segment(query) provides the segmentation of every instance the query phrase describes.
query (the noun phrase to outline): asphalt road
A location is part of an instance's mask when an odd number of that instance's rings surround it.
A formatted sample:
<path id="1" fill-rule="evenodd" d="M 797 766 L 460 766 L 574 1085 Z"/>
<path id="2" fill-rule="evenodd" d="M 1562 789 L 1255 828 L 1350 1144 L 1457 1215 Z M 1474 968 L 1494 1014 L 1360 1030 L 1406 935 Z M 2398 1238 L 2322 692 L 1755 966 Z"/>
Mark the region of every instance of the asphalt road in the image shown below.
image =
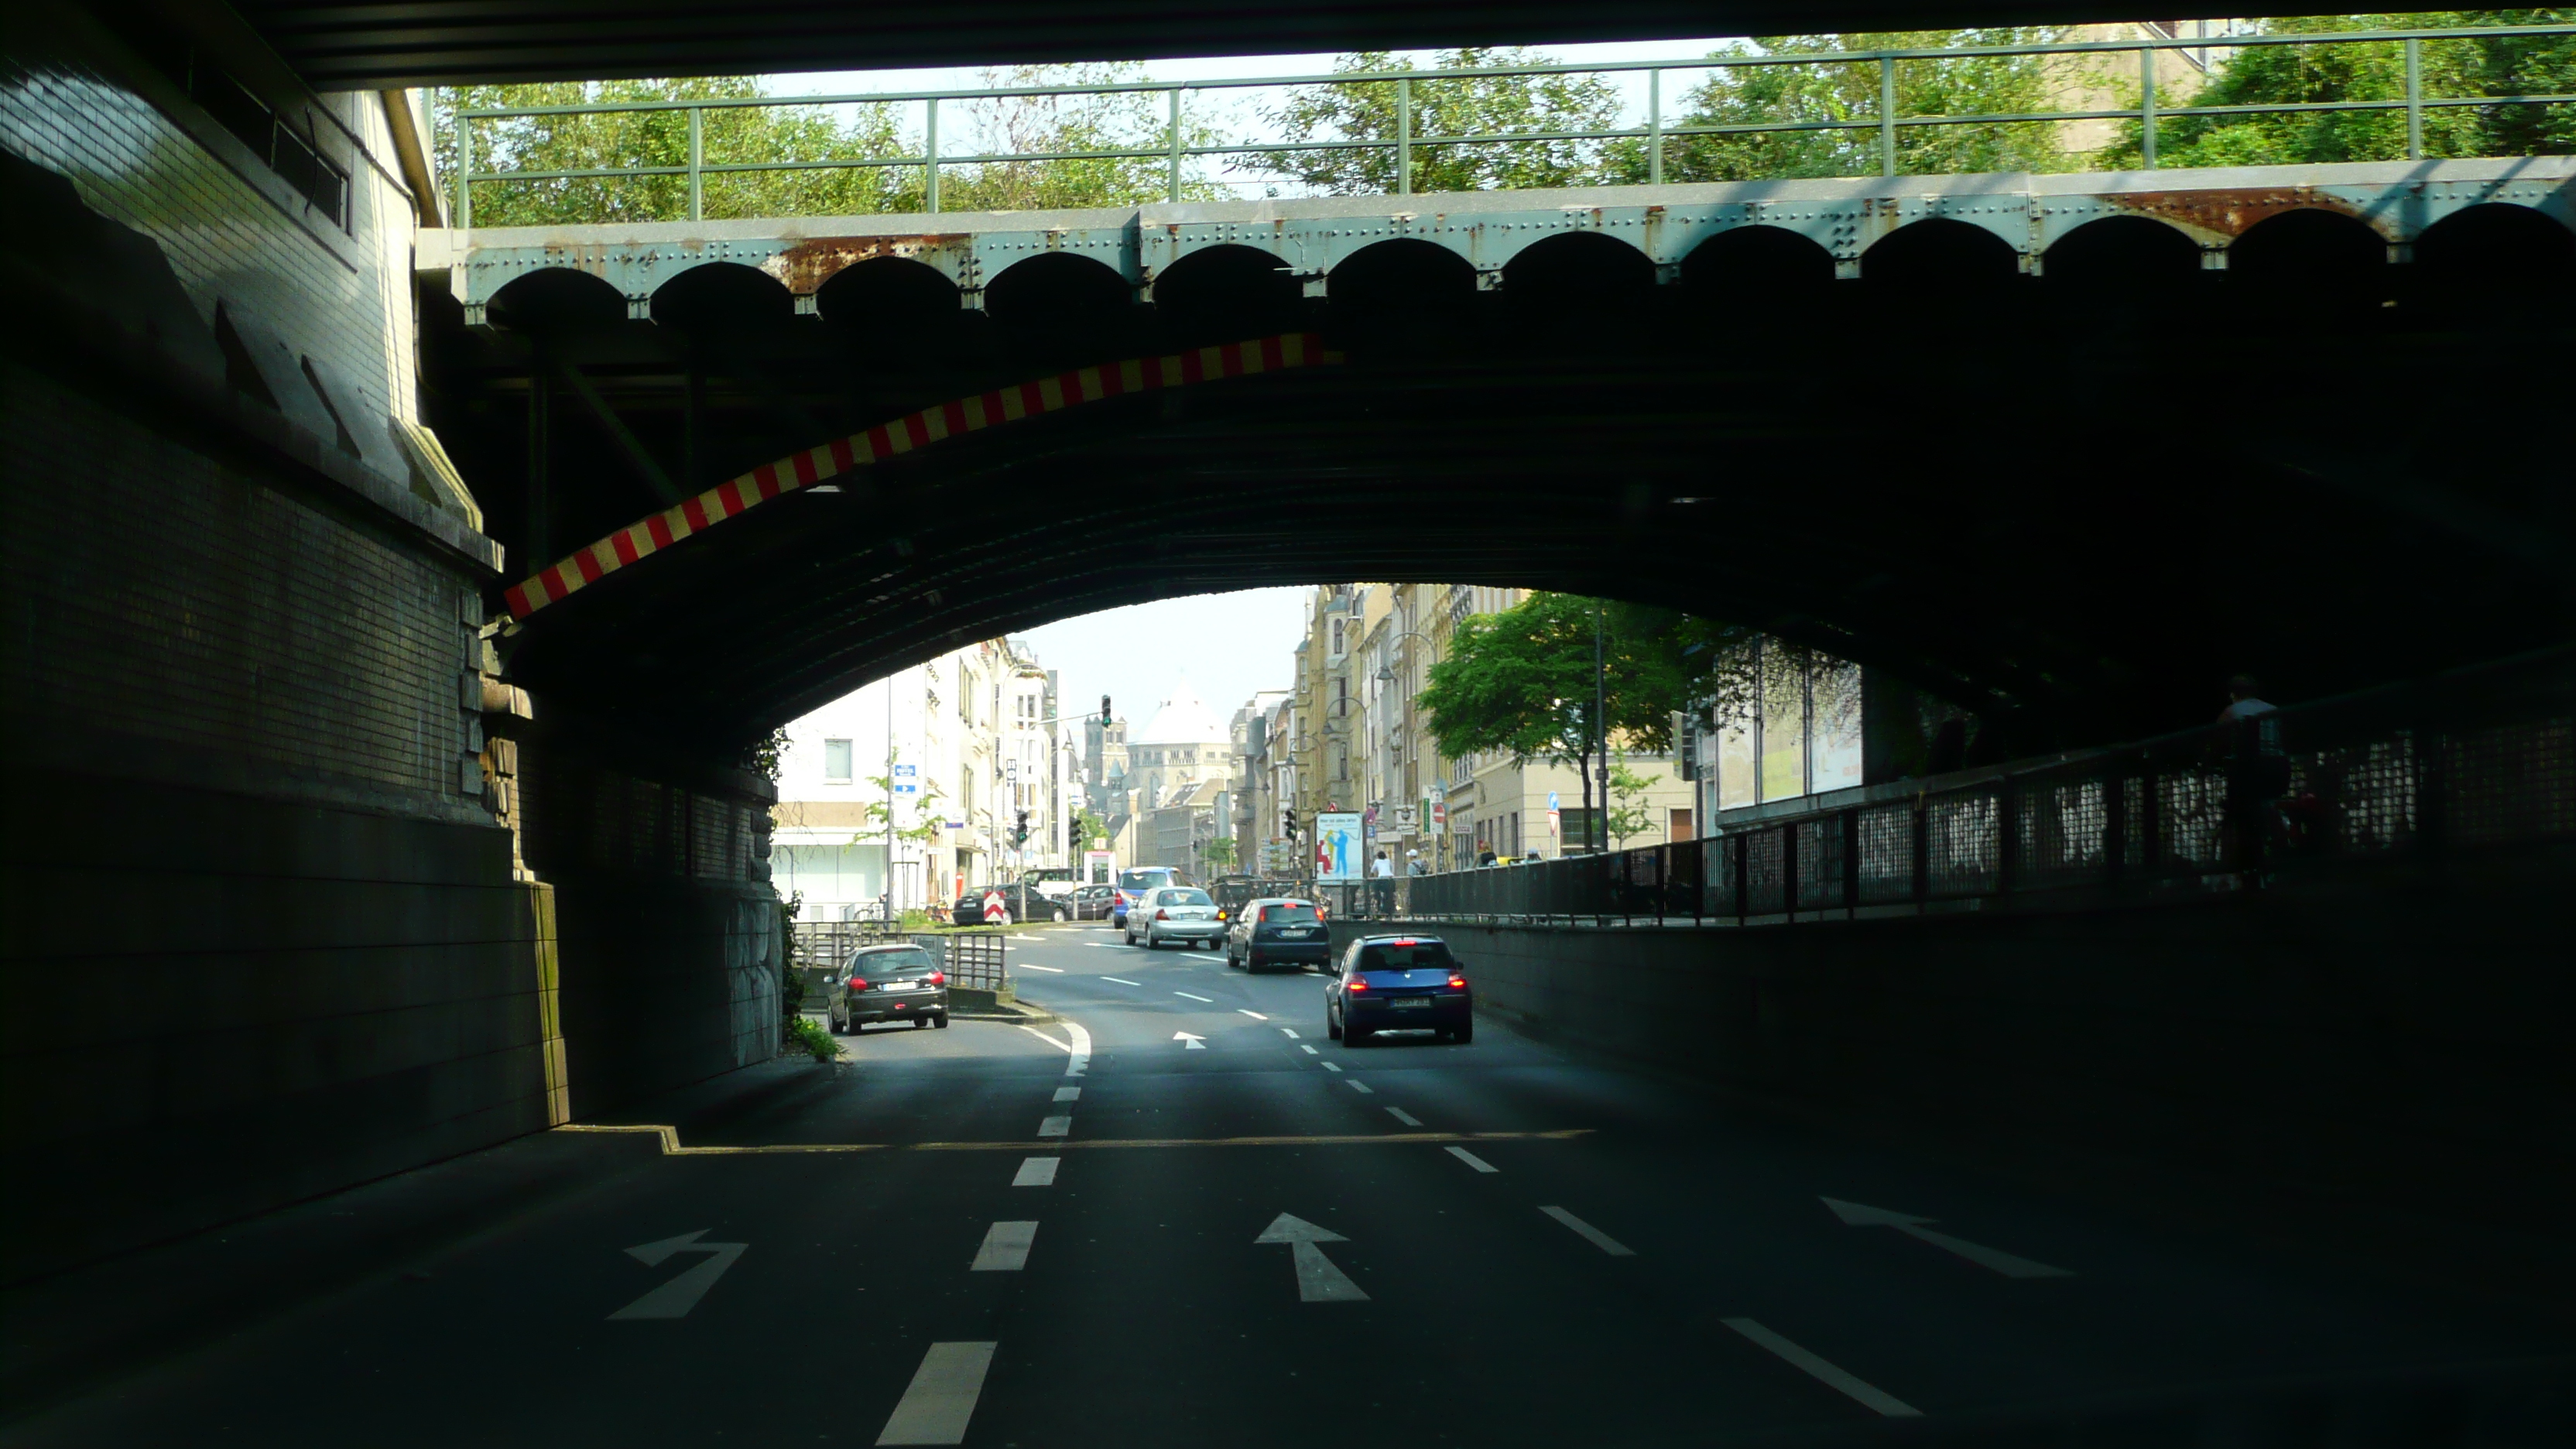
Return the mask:
<path id="1" fill-rule="evenodd" d="M 1058 1012 L 1057 1024 L 873 1030 L 851 1043 L 851 1066 L 784 1069 L 769 1091 L 684 1094 L 607 1125 L 674 1128 L 681 1156 L 636 1133 L 634 1166 L 606 1189 L 549 1203 L 417 1262 L 8 1425 L 12 1445 L 647 1445 L 953 1443 L 999 1446 L 1422 1444 L 1567 1445 L 1926 1441 L 1990 1444 L 2557 1443 L 2567 1430 L 2566 1331 L 2374 1273 L 2012 1187 L 1910 1153 L 1838 1139 L 1516 1035 L 1488 1016 L 1472 1046 L 1388 1037 L 1356 1049 L 1325 1039 L 1317 977 L 1230 972 L 1213 952 L 1132 950 L 1090 925 L 1021 933 L 1011 947 L 1023 995 Z"/>

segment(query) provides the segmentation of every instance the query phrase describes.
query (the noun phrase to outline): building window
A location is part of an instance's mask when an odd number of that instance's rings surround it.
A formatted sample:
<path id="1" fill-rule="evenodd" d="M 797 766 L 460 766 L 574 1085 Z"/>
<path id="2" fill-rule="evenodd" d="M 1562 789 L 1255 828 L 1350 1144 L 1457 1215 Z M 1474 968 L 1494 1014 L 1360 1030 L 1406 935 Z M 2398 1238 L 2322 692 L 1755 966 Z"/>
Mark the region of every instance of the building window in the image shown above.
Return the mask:
<path id="1" fill-rule="evenodd" d="M 853 776 L 854 742 L 849 739 L 825 739 L 823 772 L 826 782 L 849 783 Z"/>

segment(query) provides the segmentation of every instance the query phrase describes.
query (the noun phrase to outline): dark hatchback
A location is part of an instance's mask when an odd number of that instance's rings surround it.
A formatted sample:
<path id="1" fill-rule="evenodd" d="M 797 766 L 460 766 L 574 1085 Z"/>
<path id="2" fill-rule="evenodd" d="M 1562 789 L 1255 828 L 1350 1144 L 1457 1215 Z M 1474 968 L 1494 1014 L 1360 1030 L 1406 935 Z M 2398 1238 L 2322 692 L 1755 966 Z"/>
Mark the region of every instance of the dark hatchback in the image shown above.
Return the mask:
<path id="1" fill-rule="evenodd" d="M 1338 974 L 1326 985 L 1326 1035 L 1355 1047 L 1380 1031 L 1429 1030 L 1462 1044 L 1473 1040 L 1473 1002 L 1463 967 L 1443 941 L 1432 937 L 1379 935 L 1360 938 L 1343 953 Z"/>
<path id="2" fill-rule="evenodd" d="M 919 945 L 896 943 L 860 949 L 850 958 L 842 974 L 832 984 L 827 1006 L 828 1026 L 834 1034 L 859 1031 L 865 1024 L 909 1021 L 916 1029 L 927 1023 L 943 1029 L 949 1025 L 947 979 L 930 953 Z"/>
<path id="3" fill-rule="evenodd" d="M 1296 967 L 1329 965 L 1331 954 L 1328 931 L 1313 902 L 1296 898 L 1258 897 L 1243 902 L 1230 922 L 1227 937 L 1227 963 L 1255 973 L 1272 966 Z"/>

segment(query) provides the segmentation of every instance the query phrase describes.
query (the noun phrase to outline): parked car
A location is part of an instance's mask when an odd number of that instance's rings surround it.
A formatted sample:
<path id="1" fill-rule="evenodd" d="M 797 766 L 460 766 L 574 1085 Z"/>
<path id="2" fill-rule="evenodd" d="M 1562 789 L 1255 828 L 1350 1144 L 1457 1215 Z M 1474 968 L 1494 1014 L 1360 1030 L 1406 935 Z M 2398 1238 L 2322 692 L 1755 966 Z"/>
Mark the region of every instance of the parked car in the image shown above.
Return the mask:
<path id="1" fill-rule="evenodd" d="M 1336 976 L 1326 984 L 1326 1033 L 1354 1048 L 1382 1030 L 1429 1030 L 1463 1044 L 1473 1039 L 1473 1003 L 1463 965 L 1438 938 L 1419 936 L 1373 935 L 1354 941 L 1343 951 Z"/>
<path id="2" fill-rule="evenodd" d="M 1145 894 L 1156 888 L 1188 884 L 1184 874 L 1176 867 L 1153 866 L 1149 867 L 1133 867 L 1119 872 L 1116 894 L 1113 898 L 1111 922 L 1122 929 L 1127 926 L 1130 907 Z"/>
<path id="3" fill-rule="evenodd" d="M 909 1020 L 916 1029 L 926 1023 L 945 1029 L 948 1024 L 947 978 L 929 951 L 917 944 L 899 942 L 861 948 L 850 957 L 844 969 L 832 984 L 826 1010 L 829 1029 L 834 1034 L 857 1032 L 866 1024 Z"/>
<path id="4" fill-rule="evenodd" d="M 1227 927 L 1227 964 L 1255 973 L 1275 964 L 1297 968 L 1310 964 L 1320 967 L 1329 965 L 1331 951 L 1326 927 L 1313 901 L 1282 897 L 1260 897 L 1246 902 Z"/>
<path id="5" fill-rule="evenodd" d="M 985 923 L 985 896 L 997 890 L 1003 897 L 1005 912 L 1003 925 L 1023 920 L 1064 921 L 1072 919 L 1071 903 L 1041 894 L 1032 883 L 1025 891 L 1017 884 L 972 888 L 960 894 L 952 905 L 952 923 L 961 926 L 976 925 Z"/>
<path id="6" fill-rule="evenodd" d="M 1157 950 L 1168 941 L 1188 946 L 1213 946 L 1224 939 L 1226 927 L 1217 917 L 1217 907 L 1207 892 L 1193 886 L 1167 886 L 1149 890 L 1131 904 L 1125 930 L 1127 943 Z"/>
<path id="7" fill-rule="evenodd" d="M 1116 894 L 1116 887 L 1106 884 L 1081 885 L 1074 891 L 1071 902 L 1075 920 L 1106 920 L 1110 918 L 1112 897 Z"/>

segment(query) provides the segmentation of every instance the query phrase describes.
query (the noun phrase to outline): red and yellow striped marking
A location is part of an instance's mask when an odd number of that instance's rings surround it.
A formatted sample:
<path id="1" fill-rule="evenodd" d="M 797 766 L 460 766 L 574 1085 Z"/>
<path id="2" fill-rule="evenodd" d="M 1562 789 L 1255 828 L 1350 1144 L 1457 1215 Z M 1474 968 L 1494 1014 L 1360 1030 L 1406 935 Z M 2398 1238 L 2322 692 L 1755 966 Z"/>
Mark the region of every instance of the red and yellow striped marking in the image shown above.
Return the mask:
<path id="1" fill-rule="evenodd" d="M 521 619 L 597 580 L 780 495 L 948 438 L 1086 403 L 1136 393 L 1340 362 L 1314 334 L 1292 333 L 1160 357 L 1097 365 L 937 405 L 763 465 L 595 542 L 505 590 L 511 616 Z"/>

